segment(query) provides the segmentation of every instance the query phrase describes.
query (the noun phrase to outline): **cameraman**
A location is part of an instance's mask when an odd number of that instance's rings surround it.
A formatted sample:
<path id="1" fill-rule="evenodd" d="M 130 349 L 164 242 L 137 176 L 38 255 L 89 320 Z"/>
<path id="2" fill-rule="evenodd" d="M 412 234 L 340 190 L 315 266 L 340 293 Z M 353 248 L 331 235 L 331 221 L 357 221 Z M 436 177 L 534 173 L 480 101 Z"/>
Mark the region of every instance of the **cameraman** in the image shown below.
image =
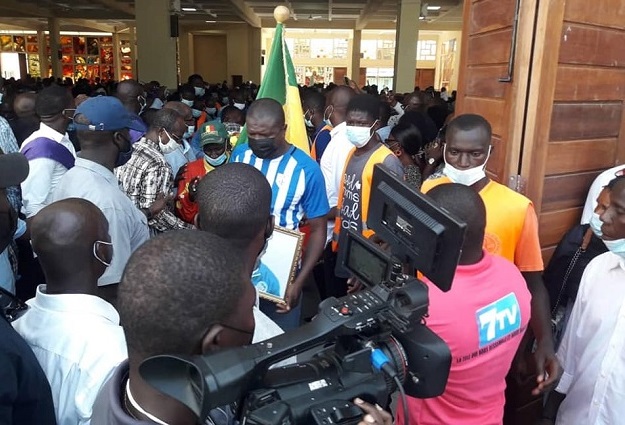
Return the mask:
<path id="1" fill-rule="evenodd" d="M 190 425 L 199 423 L 196 415 L 184 405 L 152 388 L 139 374 L 139 366 L 145 358 L 168 353 L 198 355 L 220 348 L 246 345 L 251 342 L 254 329 L 253 307 L 256 293 L 245 275 L 240 252 L 228 242 L 207 232 L 185 230 L 168 232 L 146 242 L 132 255 L 126 267 L 119 289 L 118 308 L 126 339 L 129 359 L 117 367 L 96 398 L 91 421 L 91 425 L 127 425 L 148 423 Z M 209 418 L 201 418 L 200 423 L 229 424 L 234 422 L 233 412 L 227 407 L 211 410 Z"/>
<path id="2" fill-rule="evenodd" d="M 522 275 L 513 263 L 501 257 L 492 255 L 482 249 L 486 223 L 486 209 L 478 193 L 470 187 L 454 183 L 437 186 L 428 192 L 428 196 L 441 208 L 448 211 L 467 225 L 462 251 L 451 289 L 446 294 L 433 284 L 426 282 L 429 290 L 429 308 L 427 326 L 445 341 L 452 353 L 452 363 L 445 391 L 441 396 L 428 399 L 408 398 L 411 422 L 422 425 L 455 424 L 502 424 L 506 383 L 505 378 L 529 322 L 531 297 Z M 398 424 L 404 424 L 403 411 L 398 407 Z"/>

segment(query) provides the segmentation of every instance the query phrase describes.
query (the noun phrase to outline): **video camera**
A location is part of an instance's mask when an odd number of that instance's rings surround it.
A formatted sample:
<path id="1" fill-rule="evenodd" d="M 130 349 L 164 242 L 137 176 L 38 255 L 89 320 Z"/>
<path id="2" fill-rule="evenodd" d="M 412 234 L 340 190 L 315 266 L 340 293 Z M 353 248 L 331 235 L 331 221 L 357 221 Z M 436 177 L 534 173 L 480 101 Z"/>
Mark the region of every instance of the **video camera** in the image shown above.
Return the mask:
<path id="1" fill-rule="evenodd" d="M 140 366 L 141 376 L 156 389 L 186 405 L 203 420 L 213 408 L 234 404 L 241 424 L 354 424 L 361 420 L 362 411 L 349 401 L 356 397 L 386 407 L 389 403 L 391 394 L 397 389 L 411 397 L 424 398 L 439 396 L 444 391 L 451 362 L 451 354 L 445 343 L 424 325 L 428 304 L 428 287 L 416 278 L 414 272 L 402 274 L 405 266 L 418 270 L 443 291 L 450 290 L 464 236 L 465 226 L 391 173 L 383 165 L 375 165 L 367 224 L 379 237 L 390 245 L 390 253 L 350 230 L 340 243 L 339 263 L 365 284 L 366 289 L 339 299 L 329 298 L 320 303 L 318 315 L 309 323 L 295 330 L 260 343 L 199 356 L 162 355 L 146 359 Z M 269 368 L 276 363 L 311 349 L 317 353 L 308 361 L 288 366 Z"/>

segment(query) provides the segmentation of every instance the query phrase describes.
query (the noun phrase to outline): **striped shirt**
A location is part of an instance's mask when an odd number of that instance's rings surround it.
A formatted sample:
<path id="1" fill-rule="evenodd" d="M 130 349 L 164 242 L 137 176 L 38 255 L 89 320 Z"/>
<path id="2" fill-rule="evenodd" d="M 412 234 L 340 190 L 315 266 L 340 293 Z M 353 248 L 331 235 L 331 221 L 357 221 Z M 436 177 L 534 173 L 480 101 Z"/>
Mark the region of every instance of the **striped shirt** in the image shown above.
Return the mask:
<path id="1" fill-rule="evenodd" d="M 319 165 L 303 151 L 293 145 L 283 156 L 273 159 L 262 159 L 255 156 L 247 144 L 241 144 L 232 153 L 231 162 L 241 162 L 253 166 L 264 174 L 272 188 L 272 210 L 276 224 L 282 227 L 293 230 L 297 229 L 303 216 L 308 219 L 312 219 L 325 216 L 329 210 L 324 181 Z"/>

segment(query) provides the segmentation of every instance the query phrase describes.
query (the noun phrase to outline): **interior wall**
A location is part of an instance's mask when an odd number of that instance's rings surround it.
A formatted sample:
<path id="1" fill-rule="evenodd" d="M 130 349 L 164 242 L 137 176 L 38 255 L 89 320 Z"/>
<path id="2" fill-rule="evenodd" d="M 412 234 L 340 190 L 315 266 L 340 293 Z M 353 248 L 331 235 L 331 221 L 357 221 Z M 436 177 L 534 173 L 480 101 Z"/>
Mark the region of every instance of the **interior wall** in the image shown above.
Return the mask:
<path id="1" fill-rule="evenodd" d="M 232 82 L 232 75 L 243 75 L 243 81 L 249 80 L 251 73 L 249 72 L 250 60 L 250 56 L 249 51 L 250 47 L 248 25 L 236 25 L 227 31 L 227 76 L 226 80 L 230 83 Z"/>
<path id="2" fill-rule="evenodd" d="M 442 74 L 443 48 L 444 43 L 446 43 L 451 40 L 456 40 L 456 49 L 453 62 L 453 72 L 448 89 L 450 91 L 457 90 L 460 66 L 460 54 L 461 50 L 460 48 L 462 40 L 462 31 L 441 31 L 438 40 L 436 66 L 435 64 L 436 71 L 435 84 L 436 88 L 440 88 L 443 75 Z"/>
<path id="3" fill-rule="evenodd" d="M 196 73 L 201 75 L 206 82 L 215 83 L 230 79 L 228 72 L 228 44 L 226 35 L 212 35 L 194 35 L 193 40 L 193 60 L 194 66 L 190 73 Z M 182 80 L 186 80 L 186 76 L 182 74 Z"/>

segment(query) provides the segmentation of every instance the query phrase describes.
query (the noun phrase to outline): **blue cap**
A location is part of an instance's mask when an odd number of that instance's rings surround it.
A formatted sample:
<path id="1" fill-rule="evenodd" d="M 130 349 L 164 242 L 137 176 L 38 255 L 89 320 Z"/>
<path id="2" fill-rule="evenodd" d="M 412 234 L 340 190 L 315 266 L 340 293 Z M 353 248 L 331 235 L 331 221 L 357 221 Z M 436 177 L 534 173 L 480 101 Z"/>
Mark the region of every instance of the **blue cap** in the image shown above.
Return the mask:
<path id="1" fill-rule="evenodd" d="M 75 126 L 77 130 L 97 131 L 114 131 L 121 130 L 126 128 L 141 131 L 145 127 L 140 127 L 137 122 L 132 120 L 132 116 L 124 107 L 120 100 L 111 96 L 97 96 L 99 97 L 90 98 L 81 103 L 76 110 L 73 118 Z"/>

